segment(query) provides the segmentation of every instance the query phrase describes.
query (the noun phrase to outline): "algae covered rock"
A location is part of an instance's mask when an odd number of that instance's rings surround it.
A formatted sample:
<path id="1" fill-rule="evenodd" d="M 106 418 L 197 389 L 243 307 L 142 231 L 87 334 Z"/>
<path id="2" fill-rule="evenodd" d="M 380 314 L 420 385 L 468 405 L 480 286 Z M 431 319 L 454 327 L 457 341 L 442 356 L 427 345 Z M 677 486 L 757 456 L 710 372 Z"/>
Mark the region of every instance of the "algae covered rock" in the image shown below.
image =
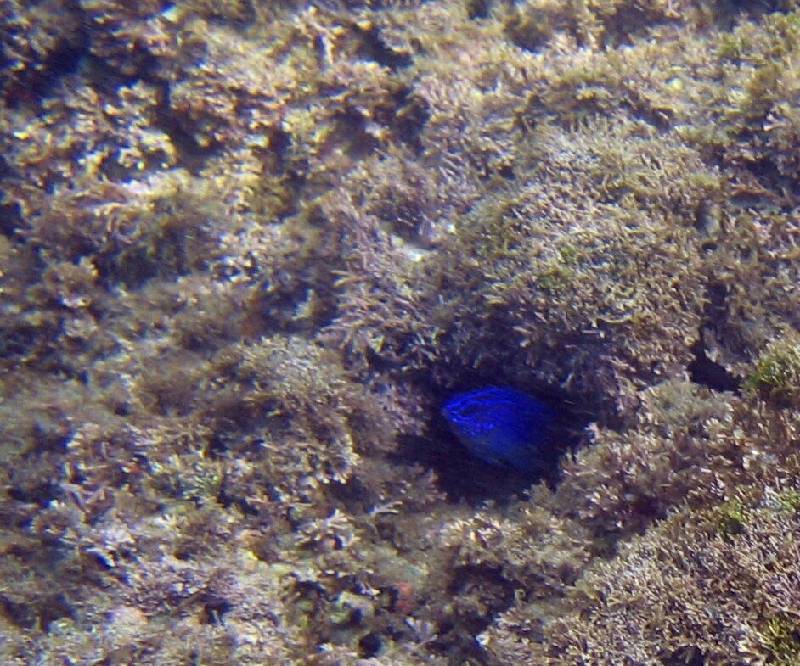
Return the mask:
<path id="1" fill-rule="evenodd" d="M 4 663 L 466 664 L 541 663 L 790 663 L 797 658 L 796 544 L 800 275 L 796 251 L 799 21 L 796 1 L 745 3 L 686 0 L 634 2 L 360 1 L 14 2 L 0 6 L 0 181 L 0 514 L 0 660 Z M 469 438 L 486 423 L 454 410 L 477 457 L 460 447 L 440 411 L 449 399 L 488 386 L 512 387 L 554 410 L 545 427 L 556 455 L 542 475 L 521 458 L 545 413 L 517 401 L 490 440 Z"/>

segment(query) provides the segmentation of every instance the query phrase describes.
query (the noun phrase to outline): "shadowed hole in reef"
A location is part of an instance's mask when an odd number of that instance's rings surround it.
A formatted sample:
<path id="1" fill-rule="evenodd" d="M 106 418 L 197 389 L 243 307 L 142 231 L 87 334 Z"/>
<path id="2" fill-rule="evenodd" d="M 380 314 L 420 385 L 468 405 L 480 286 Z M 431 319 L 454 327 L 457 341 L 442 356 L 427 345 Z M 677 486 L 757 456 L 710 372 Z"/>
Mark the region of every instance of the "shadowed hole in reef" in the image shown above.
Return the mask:
<path id="1" fill-rule="evenodd" d="M 474 638 L 486 629 L 498 615 L 511 607 L 515 598 L 515 586 L 503 576 L 499 568 L 487 566 L 464 566 L 454 568 L 450 573 L 450 579 L 447 586 L 447 595 L 454 601 L 446 615 L 442 617 L 438 625 L 438 634 L 431 644 L 432 651 L 449 656 L 448 663 L 459 664 L 487 664 L 486 654 Z"/>
<path id="2" fill-rule="evenodd" d="M 692 349 L 695 359 L 689 364 L 688 369 L 691 381 L 717 391 L 739 391 L 741 386 L 741 380 L 730 373 L 721 365 L 713 361 L 708 357 L 703 342 L 699 341 L 693 345 Z"/>
<path id="3" fill-rule="evenodd" d="M 376 656 L 379 654 L 382 647 L 382 641 L 379 635 L 375 633 L 369 633 L 361 638 L 358 643 L 359 651 L 359 656 L 363 658 L 371 658 Z"/>
<path id="4" fill-rule="evenodd" d="M 25 629 L 44 628 L 46 631 L 51 623 L 62 618 L 74 616 L 73 610 L 64 594 L 44 595 L 35 603 L 20 603 L 0 594 L 0 614 L 13 624 Z"/>
<path id="5" fill-rule="evenodd" d="M 467 0 L 466 4 L 468 16 L 471 20 L 476 20 L 488 18 L 491 9 L 492 1 L 490 0 Z"/>
<path id="6" fill-rule="evenodd" d="M 658 656 L 660 663 L 666 666 L 704 666 L 705 662 L 705 658 L 702 651 L 697 646 L 685 646 L 673 650 L 669 649 L 662 650 Z"/>
<path id="7" fill-rule="evenodd" d="M 202 607 L 201 622 L 204 624 L 211 624 L 215 625 L 224 624 L 224 615 L 233 609 L 233 605 L 225 599 L 214 595 L 209 595 Z"/>
<path id="8" fill-rule="evenodd" d="M 398 455 L 402 462 L 420 464 L 435 471 L 441 488 L 451 501 L 464 501 L 478 503 L 488 500 L 500 501 L 509 500 L 525 491 L 537 482 L 544 481 L 552 487 L 558 483 L 560 458 L 568 451 L 585 444 L 588 439 L 585 426 L 594 419 L 587 413 L 576 414 L 566 397 L 555 391 L 523 391 L 552 410 L 554 417 L 548 428 L 545 444 L 539 449 L 540 463 L 534 471 L 523 471 L 504 465 L 491 463 L 475 455 L 456 435 L 442 413 L 443 406 L 454 396 L 486 386 L 512 388 L 504 383 L 472 383 L 454 390 L 435 390 L 428 431 L 421 436 L 408 436 L 401 439 Z"/>

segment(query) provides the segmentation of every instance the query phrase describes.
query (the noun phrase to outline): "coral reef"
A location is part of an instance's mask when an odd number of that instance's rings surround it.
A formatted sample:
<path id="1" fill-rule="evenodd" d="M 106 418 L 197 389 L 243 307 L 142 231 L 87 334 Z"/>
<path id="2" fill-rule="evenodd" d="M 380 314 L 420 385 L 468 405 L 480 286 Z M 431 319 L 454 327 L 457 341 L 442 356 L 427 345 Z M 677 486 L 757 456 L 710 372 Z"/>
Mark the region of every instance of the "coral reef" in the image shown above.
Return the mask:
<path id="1" fill-rule="evenodd" d="M 501 654 L 501 663 L 604 663 L 625 662 L 652 663 L 657 657 L 660 663 L 751 663 L 767 659 L 769 663 L 795 663 L 800 652 L 796 616 L 797 559 L 797 508 L 783 505 L 784 496 L 797 494 L 793 488 L 778 489 L 767 486 L 760 499 L 748 498 L 737 512 L 736 530 L 721 528 L 722 507 L 703 512 L 681 511 L 625 545 L 613 562 L 602 562 L 585 572 L 571 594 L 570 611 L 546 624 L 542 643 L 526 641 L 532 621 L 543 613 L 536 603 L 507 612 L 483 641 Z"/>
<path id="2" fill-rule="evenodd" d="M 3 664 L 413 664 L 796 663 L 800 652 L 797 587 L 800 415 L 800 264 L 797 251 L 800 7 L 796 1 L 625 0 L 576 2 L 475 0 L 151 1 L 1 2 L 0 7 L 0 180 L 0 632 Z M 440 413 L 447 399 L 487 385 L 513 387 L 555 406 L 554 447 L 563 454 L 551 474 L 531 478 L 463 454 Z"/>

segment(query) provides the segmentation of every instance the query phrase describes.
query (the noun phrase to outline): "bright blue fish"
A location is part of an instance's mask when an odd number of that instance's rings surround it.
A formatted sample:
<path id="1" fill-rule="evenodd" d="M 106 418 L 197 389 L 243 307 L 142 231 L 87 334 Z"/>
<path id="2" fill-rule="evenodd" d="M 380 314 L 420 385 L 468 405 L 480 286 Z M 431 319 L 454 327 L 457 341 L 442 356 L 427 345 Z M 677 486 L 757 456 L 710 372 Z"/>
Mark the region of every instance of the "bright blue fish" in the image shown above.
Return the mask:
<path id="1" fill-rule="evenodd" d="M 459 394 L 449 400 L 442 408 L 442 414 L 461 442 L 477 457 L 492 464 L 510 467 L 523 472 L 530 472 L 540 469 L 546 457 L 551 432 L 556 417 L 554 411 L 544 403 L 524 393 L 506 388 L 488 387 Z"/>

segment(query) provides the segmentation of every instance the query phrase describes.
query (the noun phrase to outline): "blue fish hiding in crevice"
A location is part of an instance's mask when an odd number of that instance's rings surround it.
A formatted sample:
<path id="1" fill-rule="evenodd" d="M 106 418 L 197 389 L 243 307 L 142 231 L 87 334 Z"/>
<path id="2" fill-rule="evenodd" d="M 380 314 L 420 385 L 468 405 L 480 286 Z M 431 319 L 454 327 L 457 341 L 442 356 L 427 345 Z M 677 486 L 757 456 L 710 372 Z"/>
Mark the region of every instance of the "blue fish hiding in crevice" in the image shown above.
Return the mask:
<path id="1" fill-rule="evenodd" d="M 556 422 L 556 414 L 548 405 L 530 395 L 508 388 L 489 387 L 458 394 L 443 405 L 442 414 L 455 434 L 474 456 L 488 463 L 511 468 L 524 473 L 540 471 L 548 463 L 553 429 Z"/>

